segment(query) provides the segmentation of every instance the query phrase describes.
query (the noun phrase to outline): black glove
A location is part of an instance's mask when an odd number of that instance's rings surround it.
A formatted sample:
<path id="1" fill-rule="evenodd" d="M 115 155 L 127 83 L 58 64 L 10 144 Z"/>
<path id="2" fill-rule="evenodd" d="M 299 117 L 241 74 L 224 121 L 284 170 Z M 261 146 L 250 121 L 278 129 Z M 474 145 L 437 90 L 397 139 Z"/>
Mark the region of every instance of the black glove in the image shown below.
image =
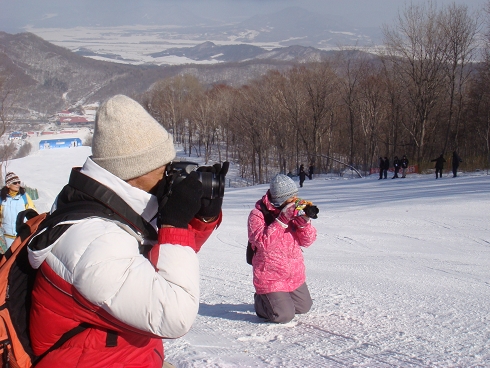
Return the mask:
<path id="1" fill-rule="evenodd" d="M 222 196 L 214 199 L 206 198 L 201 198 L 201 206 L 197 214 L 199 216 L 205 218 L 212 218 L 217 216 L 220 214 L 223 200 Z M 229 162 L 225 161 L 222 165 L 218 163 L 212 166 L 203 166 L 198 168 L 197 171 L 204 172 L 209 172 L 213 173 L 217 176 L 223 176 L 223 186 L 224 184 L 224 178 L 228 172 L 229 166 Z"/>
<path id="2" fill-rule="evenodd" d="M 158 227 L 165 225 L 171 225 L 175 227 L 187 229 L 189 223 L 195 216 L 201 205 L 202 185 L 198 178 L 198 174 L 196 172 L 192 172 L 185 178 L 176 184 L 172 185 L 168 194 L 161 201 L 158 213 L 157 222 Z"/>

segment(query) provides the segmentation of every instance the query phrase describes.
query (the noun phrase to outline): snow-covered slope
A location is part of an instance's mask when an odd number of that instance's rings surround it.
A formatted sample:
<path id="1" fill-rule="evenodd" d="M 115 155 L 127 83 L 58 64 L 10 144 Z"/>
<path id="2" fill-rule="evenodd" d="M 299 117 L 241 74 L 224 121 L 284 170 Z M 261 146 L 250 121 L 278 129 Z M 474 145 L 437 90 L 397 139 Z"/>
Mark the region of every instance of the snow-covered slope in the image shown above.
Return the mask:
<path id="1" fill-rule="evenodd" d="M 306 182 L 299 192 L 302 197 L 314 201 L 320 208 L 319 218 L 314 223 L 318 230 L 318 240 L 304 254 L 307 270 L 307 281 L 315 304 L 309 314 L 298 316 L 288 325 L 274 325 L 265 323 L 254 315 L 253 304 L 252 268 L 245 261 L 247 215 L 255 202 L 267 189 L 266 185 L 244 188 L 227 188 L 223 208 L 224 222 L 200 251 L 202 296 L 199 315 L 191 331 L 180 339 L 165 341 L 166 359 L 179 367 L 490 367 L 490 351 L 488 347 L 490 332 L 490 177 L 485 173 L 462 173 L 456 179 L 446 175 L 437 181 L 432 175 L 408 175 L 406 179 L 382 180 L 375 178 L 353 179 L 318 177 Z M 45 210 L 65 183 L 71 166 L 81 165 L 91 150 L 87 146 L 74 149 L 42 151 L 28 157 L 10 162 L 8 169 L 16 172 L 27 185 L 38 188 L 41 197 L 37 202 L 39 209 Z"/>

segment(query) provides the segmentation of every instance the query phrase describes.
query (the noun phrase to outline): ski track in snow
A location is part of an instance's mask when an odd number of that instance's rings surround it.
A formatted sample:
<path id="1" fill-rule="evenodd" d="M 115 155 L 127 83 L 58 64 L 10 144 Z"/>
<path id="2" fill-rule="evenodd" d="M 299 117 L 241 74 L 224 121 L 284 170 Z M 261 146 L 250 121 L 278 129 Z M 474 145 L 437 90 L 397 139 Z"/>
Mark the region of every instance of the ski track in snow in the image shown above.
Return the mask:
<path id="1" fill-rule="evenodd" d="M 243 188 L 226 188 L 223 222 L 200 251 L 201 275 L 201 301 L 199 313 L 190 332 L 179 339 L 164 341 L 166 359 L 178 368 L 193 367 L 490 367 L 490 177 L 484 173 L 463 173 L 457 178 L 444 177 L 436 181 L 432 175 L 409 175 L 406 179 L 388 180 L 318 177 L 306 182 L 298 194 L 320 206 L 319 218 L 313 222 L 319 232 L 316 242 L 304 251 L 308 285 L 314 301 L 312 311 L 282 326 L 266 323 L 255 315 L 253 305 L 252 267 L 244 262 L 247 239 L 247 218 L 256 201 L 266 192 L 268 185 Z M 81 147 L 61 152 L 50 151 L 38 152 L 26 158 L 11 161 L 7 169 L 16 172 L 26 184 L 39 190 L 38 210 L 47 210 L 69 176 L 69 167 L 82 165 L 91 148 Z"/>

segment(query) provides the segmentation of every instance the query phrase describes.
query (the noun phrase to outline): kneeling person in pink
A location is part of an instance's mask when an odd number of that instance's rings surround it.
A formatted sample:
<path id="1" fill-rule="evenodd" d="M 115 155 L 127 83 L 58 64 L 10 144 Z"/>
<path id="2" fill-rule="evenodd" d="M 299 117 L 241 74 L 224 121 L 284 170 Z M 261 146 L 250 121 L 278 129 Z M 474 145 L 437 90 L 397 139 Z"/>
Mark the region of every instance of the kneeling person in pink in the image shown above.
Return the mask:
<path id="1" fill-rule="evenodd" d="M 253 269 L 253 279 L 255 290 L 255 310 L 258 316 L 275 323 L 286 323 L 292 320 L 296 314 L 308 313 L 313 303 L 306 282 L 305 266 L 301 247 L 309 247 L 316 239 L 316 229 L 312 226 L 310 217 L 303 212 L 298 212 L 295 202 L 297 198 L 298 189 L 293 180 L 285 175 L 278 174 L 271 181 L 270 188 L 264 196 L 257 202 L 248 219 L 248 237 L 255 254 L 252 261 Z M 317 218 L 315 213 L 311 218 Z"/>

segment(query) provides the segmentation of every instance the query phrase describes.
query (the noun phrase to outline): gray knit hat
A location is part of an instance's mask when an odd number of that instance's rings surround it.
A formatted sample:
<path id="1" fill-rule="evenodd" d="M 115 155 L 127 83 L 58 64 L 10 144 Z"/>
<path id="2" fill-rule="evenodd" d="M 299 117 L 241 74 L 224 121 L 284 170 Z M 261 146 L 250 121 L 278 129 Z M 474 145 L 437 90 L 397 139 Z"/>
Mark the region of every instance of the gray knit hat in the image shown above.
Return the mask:
<path id="1" fill-rule="evenodd" d="M 98 108 L 92 144 L 92 159 L 100 166 L 123 180 L 127 180 L 141 176 L 167 164 L 175 158 L 176 154 L 172 136 L 138 103 L 125 95 L 116 95 L 105 102 Z"/>
<path id="2" fill-rule="evenodd" d="M 276 206 L 280 206 L 288 199 L 298 194 L 298 189 L 294 181 L 289 177 L 285 175 L 281 174 L 276 174 L 271 181 L 270 186 L 270 194 L 272 203 Z"/>

